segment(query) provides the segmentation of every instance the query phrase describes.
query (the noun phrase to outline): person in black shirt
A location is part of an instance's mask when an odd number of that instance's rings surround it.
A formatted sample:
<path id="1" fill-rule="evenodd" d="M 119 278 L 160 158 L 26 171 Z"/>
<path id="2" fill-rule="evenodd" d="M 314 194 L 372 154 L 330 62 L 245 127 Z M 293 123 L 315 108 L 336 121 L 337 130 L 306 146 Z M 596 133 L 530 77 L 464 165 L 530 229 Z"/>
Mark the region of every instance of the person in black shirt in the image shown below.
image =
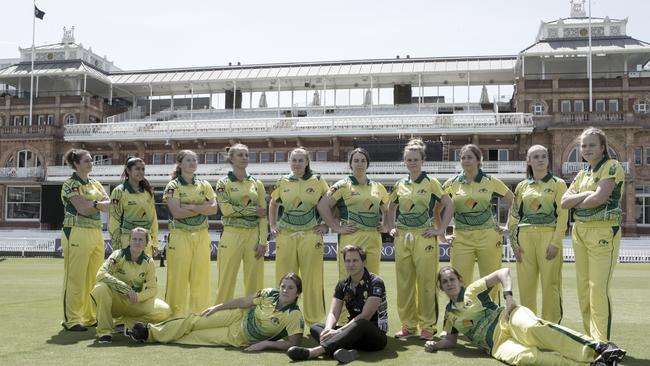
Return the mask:
<path id="1" fill-rule="evenodd" d="M 367 271 L 365 267 L 366 259 L 366 254 L 360 247 L 349 245 L 342 250 L 344 263 L 348 276 L 339 281 L 335 289 L 328 316 L 325 324 L 313 324 L 310 329 L 311 335 L 319 342 L 319 346 L 311 348 L 295 346 L 288 349 L 287 354 L 293 361 L 312 359 L 327 354 L 342 363 L 348 363 L 358 358 L 357 349 L 365 351 L 378 351 L 385 348 L 387 341 L 386 334 L 388 326 L 388 314 L 384 281 L 378 276 Z M 344 304 L 349 314 L 348 323 L 340 327 L 336 325 L 339 318 Z"/>

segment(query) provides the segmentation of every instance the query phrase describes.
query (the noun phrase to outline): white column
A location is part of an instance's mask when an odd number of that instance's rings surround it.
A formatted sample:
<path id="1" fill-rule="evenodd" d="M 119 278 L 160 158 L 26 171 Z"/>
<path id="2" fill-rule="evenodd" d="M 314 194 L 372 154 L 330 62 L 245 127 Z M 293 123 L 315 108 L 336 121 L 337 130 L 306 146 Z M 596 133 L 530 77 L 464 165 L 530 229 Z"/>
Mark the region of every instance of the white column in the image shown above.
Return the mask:
<path id="1" fill-rule="evenodd" d="M 35 93 L 35 97 L 38 97 L 39 95 L 39 81 L 40 77 L 38 76 L 36 76 L 36 80 Z M 31 115 L 31 110 L 30 113 Z"/>
<path id="2" fill-rule="evenodd" d="M 193 118 L 193 97 L 194 99 L 193 92 L 193 85 L 194 84 L 190 83 L 190 120 L 194 119 Z"/>
<path id="3" fill-rule="evenodd" d="M 232 112 L 233 119 L 235 116 L 236 104 L 237 89 L 236 80 L 234 80 L 233 83 L 234 86 L 233 91 L 233 98 Z"/>
<path id="4" fill-rule="evenodd" d="M 152 97 L 153 95 L 153 91 L 152 86 L 153 85 L 149 84 L 150 91 L 149 102 L 149 116 L 150 120 L 153 114 L 152 107 L 153 101 Z"/>

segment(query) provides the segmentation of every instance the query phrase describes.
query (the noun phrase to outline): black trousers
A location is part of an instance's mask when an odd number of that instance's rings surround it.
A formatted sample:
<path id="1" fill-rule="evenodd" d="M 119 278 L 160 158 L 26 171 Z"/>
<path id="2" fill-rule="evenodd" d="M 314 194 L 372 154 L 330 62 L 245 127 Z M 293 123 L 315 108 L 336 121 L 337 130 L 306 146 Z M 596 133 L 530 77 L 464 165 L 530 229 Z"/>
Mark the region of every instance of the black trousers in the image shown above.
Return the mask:
<path id="1" fill-rule="evenodd" d="M 384 349 L 387 343 L 387 339 L 386 334 L 382 331 L 374 324 L 367 320 L 363 319 L 353 321 L 344 329 L 341 332 L 321 343 L 320 340 L 320 334 L 324 328 L 324 324 L 315 324 L 310 327 L 310 332 L 313 338 L 322 345 L 330 356 L 338 349 L 354 349 L 366 351 L 378 351 Z M 336 329 L 341 328 L 337 326 Z"/>

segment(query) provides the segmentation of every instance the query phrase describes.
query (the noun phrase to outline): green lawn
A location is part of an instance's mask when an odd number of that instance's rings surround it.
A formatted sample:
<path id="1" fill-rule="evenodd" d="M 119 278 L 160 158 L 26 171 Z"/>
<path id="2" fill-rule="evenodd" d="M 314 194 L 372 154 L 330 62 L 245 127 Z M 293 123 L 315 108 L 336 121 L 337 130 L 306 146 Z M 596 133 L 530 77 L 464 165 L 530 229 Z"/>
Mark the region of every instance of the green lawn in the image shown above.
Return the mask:
<path id="1" fill-rule="evenodd" d="M 116 336 L 111 345 L 99 345 L 95 343 L 94 330 L 82 333 L 64 332 L 59 324 L 62 316 L 61 291 L 63 260 L 40 258 L 32 259 L 0 258 L 0 320 L 3 328 L 0 334 L 0 365 L 104 365 L 145 364 L 168 365 L 176 364 L 263 365 L 287 364 L 290 360 L 282 353 L 247 354 L 232 348 L 190 347 L 171 345 L 135 344 L 121 336 Z M 650 284 L 650 264 L 619 264 L 615 271 L 612 294 L 614 299 L 614 319 L 613 340 L 629 352 L 625 365 L 650 365 Z M 450 365 L 502 365 L 476 349 L 460 346 L 453 351 L 434 354 L 425 354 L 420 341 L 397 341 L 390 337 L 387 349 L 381 353 L 363 354 L 358 364 L 376 362 L 388 365 L 429 365 L 433 364 Z M 581 322 L 575 292 L 574 266 L 567 263 L 564 267 L 564 325 L 581 330 Z M 394 263 L 383 262 L 381 271 L 387 285 L 390 314 L 390 335 L 400 328 L 395 305 L 395 282 Z M 334 262 L 326 262 L 326 292 L 330 295 L 335 283 L 336 271 Z M 273 286 L 274 262 L 266 262 L 266 286 Z M 311 365 L 324 364 L 333 365 L 335 361 L 327 359 L 307 363 Z M 165 269 L 159 268 L 158 277 L 164 287 Z M 216 264 L 212 264 L 212 284 L 215 288 Z M 237 287 L 237 295 L 241 295 L 241 287 Z M 314 343 L 310 340 L 304 343 L 310 345 Z"/>

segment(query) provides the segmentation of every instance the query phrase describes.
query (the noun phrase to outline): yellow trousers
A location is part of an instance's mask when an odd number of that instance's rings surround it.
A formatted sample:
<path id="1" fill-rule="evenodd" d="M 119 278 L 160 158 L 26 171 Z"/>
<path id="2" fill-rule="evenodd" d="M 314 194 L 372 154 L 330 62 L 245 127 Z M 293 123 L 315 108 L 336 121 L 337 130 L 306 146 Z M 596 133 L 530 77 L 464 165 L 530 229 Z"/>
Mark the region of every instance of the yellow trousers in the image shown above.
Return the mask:
<path id="1" fill-rule="evenodd" d="M 155 323 L 163 321 L 171 316 L 171 308 L 163 301 L 156 298 L 152 298 L 140 303 L 132 304 L 128 301 L 128 296 L 112 290 L 109 286 L 104 283 L 97 283 L 91 292 L 91 296 L 96 307 L 97 315 L 97 326 L 96 333 L 98 337 L 106 335 L 110 335 L 114 326 L 113 318 L 120 318 L 127 328 L 131 328 L 136 322 Z"/>
<path id="2" fill-rule="evenodd" d="M 264 257 L 255 258 L 255 248 L 259 241 L 259 235 L 258 228 L 242 228 L 229 226 L 225 226 L 219 242 L 217 259 L 218 277 L 218 285 L 216 299 L 217 304 L 226 302 L 233 299 L 234 295 L 236 280 L 239 270 L 240 264 L 243 260 L 244 280 L 244 287 L 246 296 L 255 294 L 258 290 L 263 288 L 264 282 Z"/>
<path id="3" fill-rule="evenodd" d="M 503 239 L 502 235 L 495 229 L 468 230 L 454 230 L 455 238 L 452 243 L 451 254 L 451 264 L 460 274 L 463 278 L 465 283 L 469 284 L 473 282 L 474 270 L 475 262 L 478 262 L 479 274 L 481 278 L 501 268 L 502 260 L 502 251 Z M 495 303 L 500 304 L 500 285 L 496 285 L 490 292 L 490 296 Z"/>
<path id="4" fill-rule="evenodd" d="M 64 259 L 63 304 L 64 320 L 61 324 L 68 329 L 77 324 L 88 326 L 93 325 L 96 321 L 95 310 L 91 302 L 90 293 L 95 283 L 97 273 L 104 259 L 104 240 L 100 228 L 92 228 L 71 227 L 62 229 L 61 241 Z"/>
<path id="5" fill-rule="evenodd" d="M 340 279 L 347 277 L 347 273 L 345 269 L 343 255 L 342 251 L 345 246 L 350 245 L 360 246 L 366 253 L 366 267 L 369 272 L 378 274 L 380 265 L 382 244 L 381 234 L 376 231 L 365 231 L 359 230 L 354 233 L 350 234 L 339 235 L 337 258 Z"/>
<path id="6" fill-rule="evenodd" d="M 610 296 L 609 290 L 613 271 L 618 258 L 620 246 L 621 234 L 620 226 L 614 222 L 591 222 L 587 223 L 575 222 L 572 231 L 573 246 L 575 259 L 578 298 L 585 331 L 592 337 L 604 342 L 610 339 L 613 305 Z"/>
<path id="7" fill-rule="evenodd" d="M 519 243 L 523 251 L 521 263 L 517 262 L 517 271 L 519 294 L 521 304 L 529 309 L 534 313 L 537 313 L 537 296 L 538 282 L 541 282 L 542 302 L 542 308 L 541 317 L 548 321 L 559 324 L 562 318 L 562 274 L 561 274 L 563 262 L 562 247 L 558 247 L 558 254 L 551 260 L 546 259 L 547 248 L 551 243 L 555 229 L 551 227 L 540 227 L 528 226 L 519 228 Z"/>
<path id="8" fill-rule="evenodd" d="M 249 345 L 250 343 L 245 336 L 242 329 L 242 321 L 245 309 L 231 309 L 219 311 L 207 317 L 203 317 L 195 314 L 190 314 L 185 317 L 172 319 L 156 324 L 149 325 L 149 337 L 148 341 L 152 342 L 167 343 L 176 343 L 190 345 L 198 345 L 229 346 L 240 347 Z"/>
<path id="9" fill-rule="evenodd" d="M 436 284 L 439 258 L 437 238 L 433 237 L 426 238 L 422 236 L 424 229 L 411 230 L 399 229 L 399 234 L 395 239 L 395 260 L 397 295 L 397 308 L 402 327 L 414 333 L 419 325 L 421 330 L 426 330 L 435 334 L 437 331 L 436 326 L 438 315 L 437 290 Z"/>
<path id="10" fill-rule="evenodd" d="M 158 250 L 158 242 L 157 238 L 153 239 L 150 234 L 149 239 L 149 244 L 145 247 L 144 251 L 147 256 L 152 257 L 152 255 L 153 251 L 157 252 Z M 129 246 L 130 234 L 126 233 L 122 233 L 121 235 L 121 239 L 120 240 L 123 245 L 119 247 L 113 246 L 113 251 L 125 248 Z M 154 248 L 155 245 L 155 250 Z"/>
<path id="11" fill-rule="evenodd" d="M 192 232 L 179 229 L 171 229 L 169 236 L 169 243 L 167 249 L 167 279 L 165 301 L 171 308 L 173 317 L 183 316 L 191 312 L 199 314 L 210 305 L 210 260 L 211 246 L 209 234 L 207 229 Z"/>
<path id="12" fill-rule="evenodd" d="M 598 342 L 592 338 L 556 324 L 537 318 L 527 307 L 519 306 L 511 313 L 509 321 L 506 323 L 501 315 L 499 324 L 496 328 L 493 336 L 494 342 L 492 350 L 492 357 L 511 365 L 534 365 L 555 366 L 588 365 L 596 359 L 597 355 L 595 349 Z"/>
<path id="13" fill-rule="evenodd" d="M 307 327 L 313 324 L 322 323 L 325 319 L 324 281 L 323 276 L 323 262 L 324 246 L 323 237 L 309 229 L 305 231 L 291 231 L 284 228 L 276 238 L 276 244 L 275 263 L 276 261 L 275 283 L 279 286 L 281 277 L 290 272 L 299 273 L 303 282 L 303 289 L 302 298 L 303 304 L 302 309 Z"/>

